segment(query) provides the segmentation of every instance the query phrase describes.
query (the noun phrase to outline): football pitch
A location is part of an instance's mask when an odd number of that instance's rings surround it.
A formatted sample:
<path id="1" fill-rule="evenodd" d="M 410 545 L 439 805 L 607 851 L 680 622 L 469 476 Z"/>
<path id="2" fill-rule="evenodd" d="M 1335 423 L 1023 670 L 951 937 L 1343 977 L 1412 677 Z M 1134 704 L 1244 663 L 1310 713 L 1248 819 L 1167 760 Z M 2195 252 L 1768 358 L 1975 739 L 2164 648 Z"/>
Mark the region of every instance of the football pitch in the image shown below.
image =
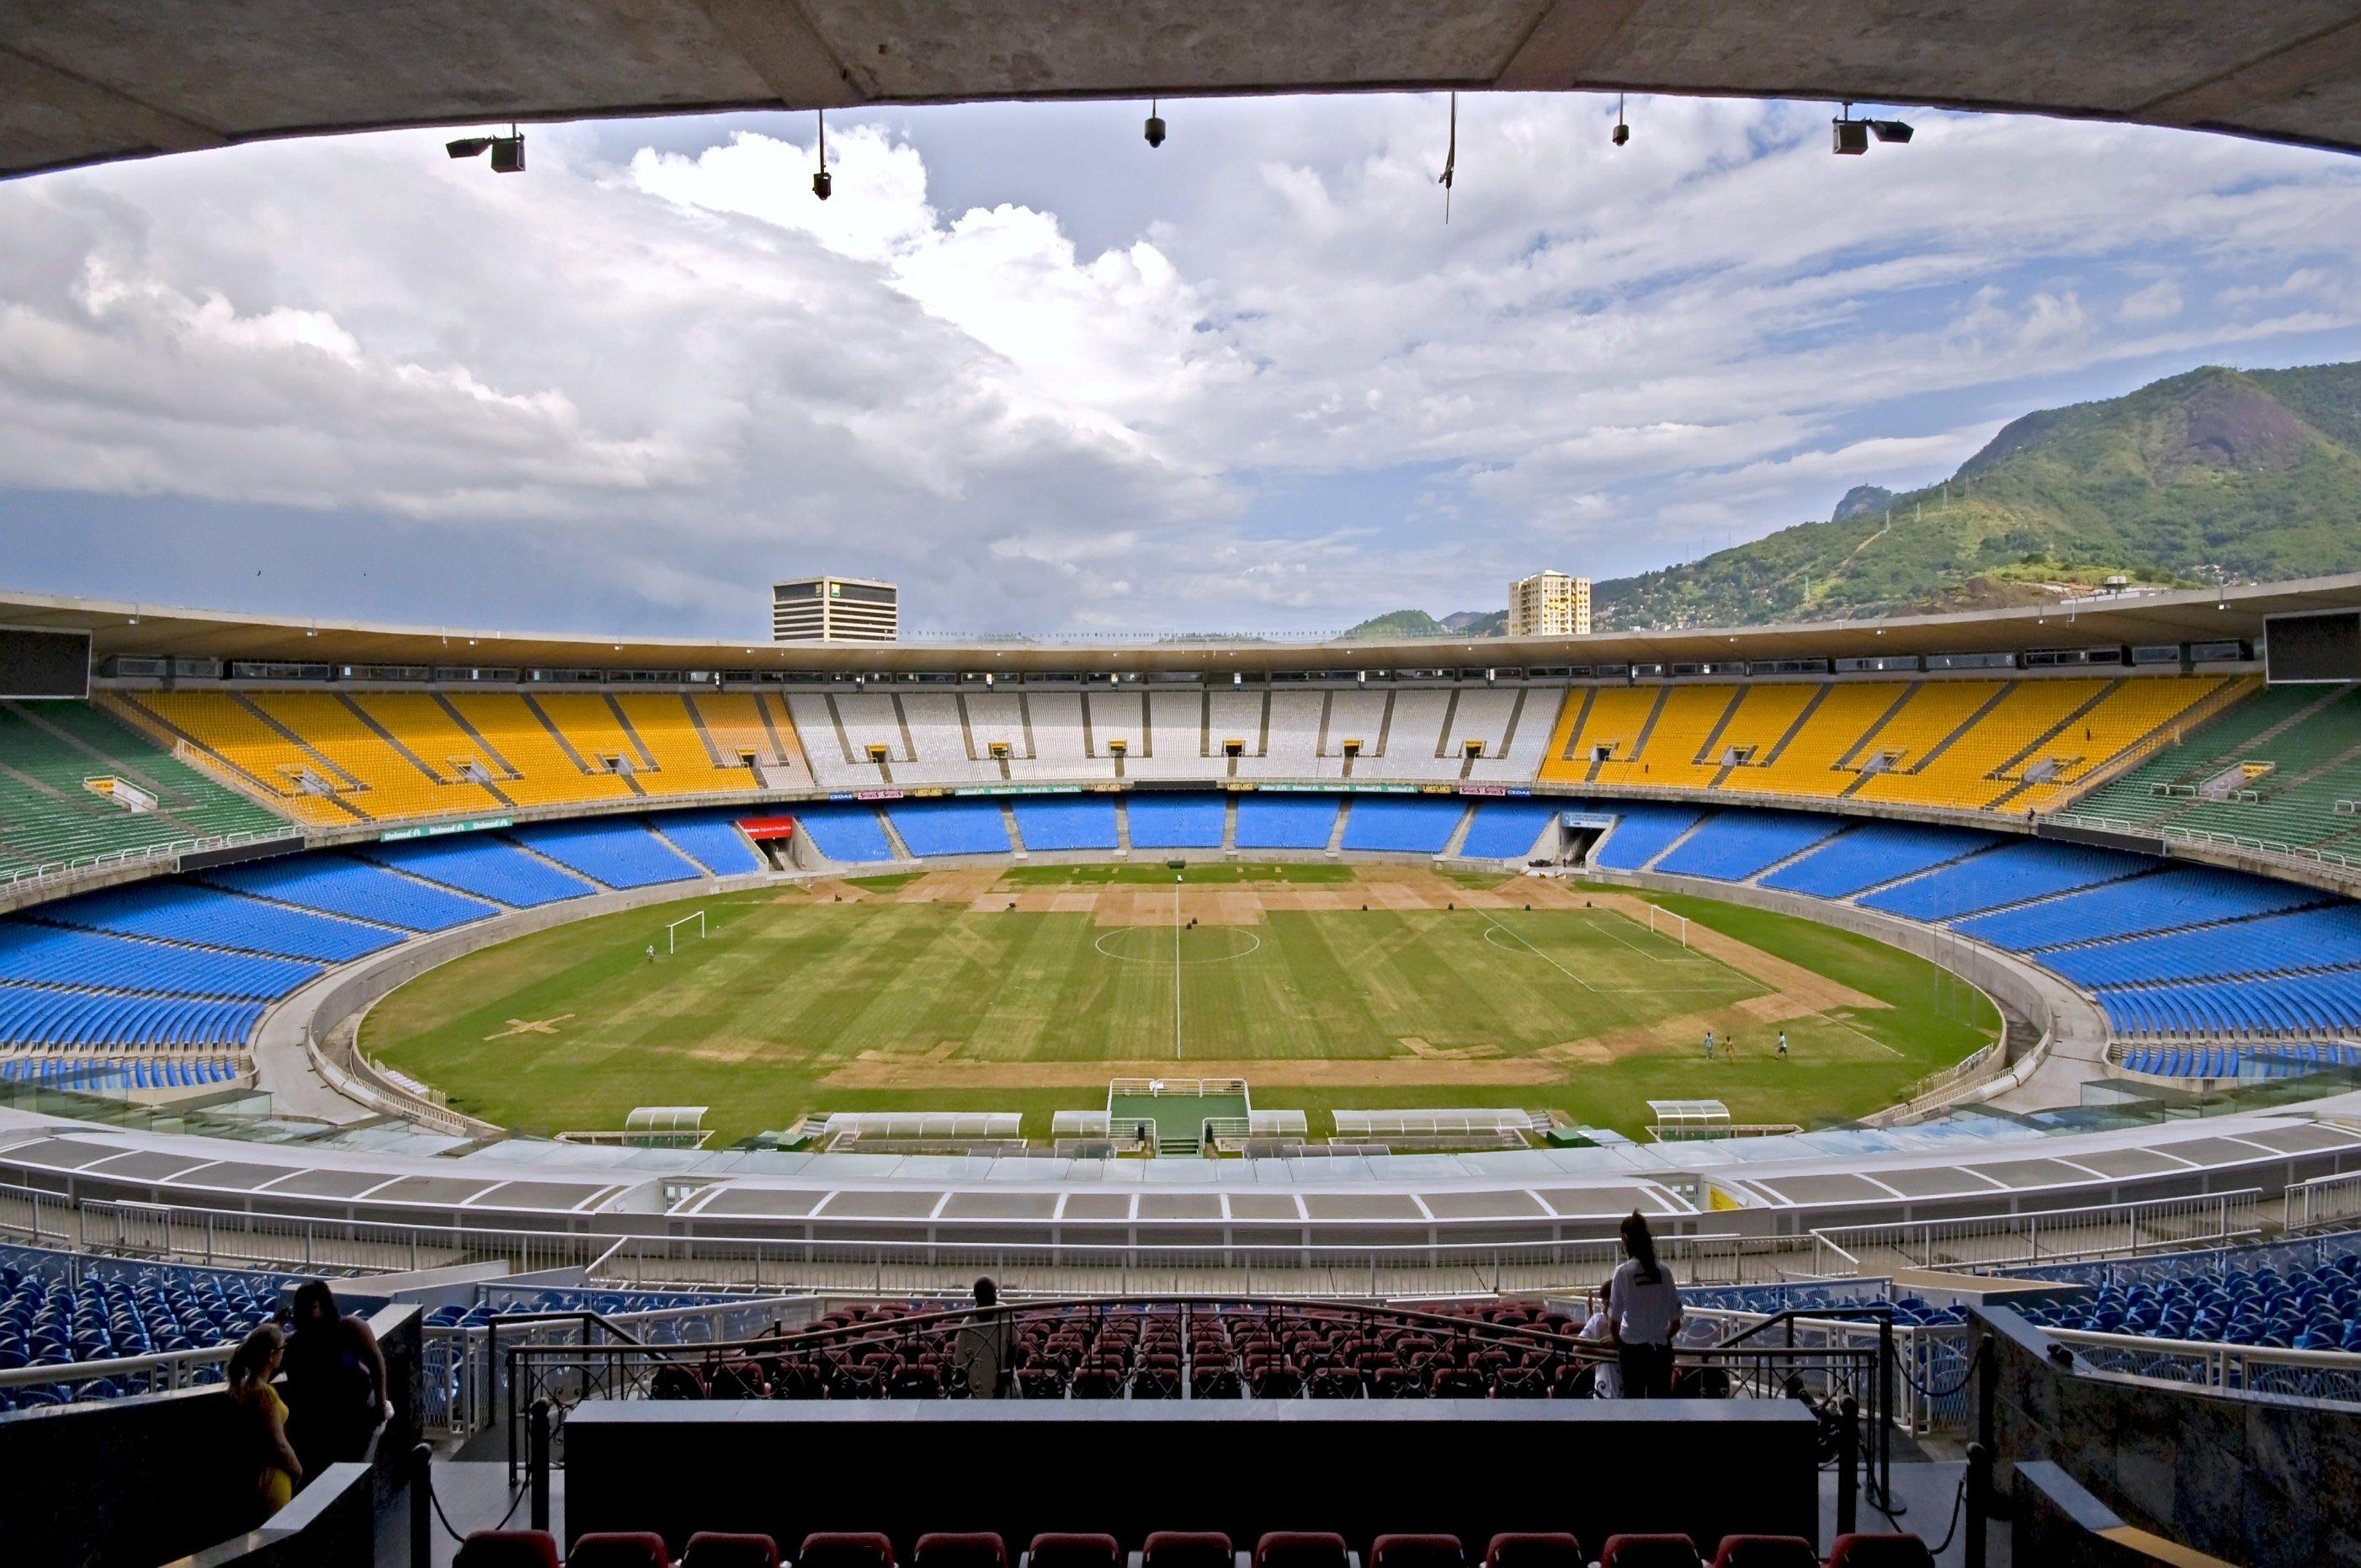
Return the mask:
<path id="1" fill-rule="evenodd" d="M 1672 896 L 1651 905 L 1631 892 L 1382 867 L 1320 865 L 1275 875 L 1141 876 L 1149 867 L 973 870 L 754 890 L 598 916 L 499 945 L 430 971 L 379 1003 L 363 1025 L 362 1049 L 446 1092 L 456 1109 L 526 1132 L 615 1128 L 634 1105 L 706 1104 L 716 1146 L 819 1110 L 1021 1111 L 1028 1136 L 1046 1137 L 1052 1111 L 1103 1108 L 1111 1078 L 1165 1074 L 1248 1079 L 1257 1108 L 1302 1108 L 1319 1136 L 1334 1107 L 1497 1106 L 1540 1110 L 1640 1135 L 1649 1099 L 1722 1099 L 1739 1122 L 1812 1124 L 1863 1114 L 1993 1037 L 2000 1024 L 1988 1001 L 1945 970 L 1873 941 L 1783 916 Z M 701 907 L 708 933 L 665 952 L 664 925 Z M 1705 1056 L 1706 1031 L 1730 1048 Z"/>

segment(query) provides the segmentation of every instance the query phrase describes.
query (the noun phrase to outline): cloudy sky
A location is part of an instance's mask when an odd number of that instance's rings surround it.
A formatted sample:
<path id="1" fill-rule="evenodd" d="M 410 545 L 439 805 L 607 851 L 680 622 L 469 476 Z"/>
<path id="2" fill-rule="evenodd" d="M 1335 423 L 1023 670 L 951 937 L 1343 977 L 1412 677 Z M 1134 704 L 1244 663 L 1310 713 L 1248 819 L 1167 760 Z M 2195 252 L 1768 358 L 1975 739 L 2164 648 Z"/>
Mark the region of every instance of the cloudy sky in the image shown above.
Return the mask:
<path id="1" fill-rule="evenodd" d="M 1463 99 L 1451 223 L 1443 223 L 1444 98 L 1397 96 L 1166 104 L 1171 139 L 1151 152 L 1133 104 L 994 105 L 830 118 L 831 202 L 811 198 L 813 117 L 778 115 L 532 128 L 524 176 L 444 158 L 438 135 L 409 133 L 249 147 L 0 184 L 0 587 L 302 614 L 534 630 L 762 636 L 773 576 L 825 570 L 899 580 L 907 628 L 950 631 L 1327 629 L 1391 608 L 1496 609 L 1510 577 L 1545 565 L 1612 578 L 1826 514 L 1848 486 L 1931 481 L 2025 409 L 2108 395 L 2203 362 L 2269 367 L 2361 356 L 2361 162 L 2198 135 L 1923 113 L 1914 144 L 1830 157 L 1827 105 L 1634 100 L 1631 145 L 1610 147 L 1611 100 L 1497 96 Z"/>

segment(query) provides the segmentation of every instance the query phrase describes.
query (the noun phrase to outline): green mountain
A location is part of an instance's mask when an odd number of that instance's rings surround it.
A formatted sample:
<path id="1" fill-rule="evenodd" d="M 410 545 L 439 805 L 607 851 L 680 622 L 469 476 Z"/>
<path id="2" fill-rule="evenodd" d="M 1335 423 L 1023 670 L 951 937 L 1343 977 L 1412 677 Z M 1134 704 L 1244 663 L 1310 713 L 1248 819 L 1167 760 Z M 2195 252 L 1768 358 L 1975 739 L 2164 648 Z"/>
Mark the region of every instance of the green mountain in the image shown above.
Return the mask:
<path id="1" fill-rule="evenodd" d="M 1447 629 L 1426 611 L 1415 609 L 1401 609 L 1380 615 L 1363 621 L 1343 633 L 1345 640 L 1383 640 L 1396 638 L 1436 637 L 1445 635 Z"/>
<path id="2" fill-rule="evenodd" d="M 2361 363 L 2267 371 L 2207 367 L 2153 383 L 2123 398 L 2035 412 L 2012 422 L 1946 482 L 1859 507 L 1866 487 L 1850 492 L 1833 521 L 1801 523 L 1682 566 L 1596 585 L 1593 611 L 1599 630 L 1742 624 L 2032 603 L 2119 573 L 2141 582 L 2178 585 L 2267 580 L 2361 570 Z"/>

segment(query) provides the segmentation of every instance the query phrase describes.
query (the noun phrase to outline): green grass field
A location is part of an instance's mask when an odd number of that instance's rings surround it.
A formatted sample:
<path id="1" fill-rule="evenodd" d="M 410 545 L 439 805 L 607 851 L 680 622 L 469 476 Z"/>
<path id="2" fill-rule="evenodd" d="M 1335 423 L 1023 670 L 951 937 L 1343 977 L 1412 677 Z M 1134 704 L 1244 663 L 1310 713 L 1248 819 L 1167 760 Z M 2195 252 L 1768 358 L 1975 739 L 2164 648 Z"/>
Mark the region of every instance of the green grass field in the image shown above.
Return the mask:
<path id="1" fill-rule="evenodd" d="M 1107 1080 L 1119 1072 L 1235 1073 L 1250 1079 L 1256 1106 L 1304 1108 L 1318 1135 L 1331 1108 L 1466 1105 L 1557 1109 L 1578 1122 L 1639 1133 L 1648 1099 L 1722 1098 L 1740 1121 L 1813 1123 L 1861 1115 L 1993 1036 L 1999 1022 L 1983 998 L 1938 969 L 1883 945 L 1780 916 L 1669 897 L 1667 907 L 1886 1005 L 1835 1006 L 1787 1019 L 1791 1059 L 1773 1058 L 1773 986 L 1609 911 L 1576 908 L 1266 910 L 1257 925 L 1201 925 L 1177 933 L 1169 925 L 1100 926 L 1091 914 L 972 908 L 963 902 L 820 901 L 796 889 L 763 889 L 601 916 L 517 939 L 434 970 L 384 999 L 365 1022 L 362 1049 L 445 1091 L 456 1109 L 528 1132 L 613 1127 L 637 1104 L 708 1104 L 719 1145 L 817 1110 L 959 1109 L 1022 1111 L 1029 1135 L 1045 1137 L 1051 1111 L 1104 1106 Z M 661 927 L 696 907 L 708 910 L 709 937 L 664 955 Z M 1737 1039 L 1739 1060 L 1705 1060 L 1700 1046 L 1704 1026 Z M 1012 868 L 1002 887 L 1031 886 L 1026 872 L 1101 868 Z"/>

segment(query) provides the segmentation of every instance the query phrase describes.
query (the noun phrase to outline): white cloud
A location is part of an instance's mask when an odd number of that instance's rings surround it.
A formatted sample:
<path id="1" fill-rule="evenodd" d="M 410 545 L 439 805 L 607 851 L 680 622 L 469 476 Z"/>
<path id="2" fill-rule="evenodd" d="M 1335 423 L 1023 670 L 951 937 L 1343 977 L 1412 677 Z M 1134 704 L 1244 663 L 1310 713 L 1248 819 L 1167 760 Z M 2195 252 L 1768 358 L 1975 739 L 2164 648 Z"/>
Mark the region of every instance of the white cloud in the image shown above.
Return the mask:
<path id="1" fill-rule="evenodd" d="M 451 540 L 577 564 L 555 580 L 450 582 L 519 624 L 563 624 L 588 602 L 643 606 L 651 628 L 746 626 L 768 573 L 821 566 L 898 576 L 914 622 L 938 628 L 1335 623 L 1397 604 L 1482 605 L 1538 558 L 1608 576 L 1821 515 L 1851 483 L 1919 484 L 1944 473 L 2049 385 L 2253 353 L 2351 330 L 2361 181 L 2345 159 L 2185 134 L 1936 115 L 1910 147 L 1831 159 L 1817 107 L 1642 100 L 1630 147 L 1611 148 L 1596 99 L 1487 97 L 1463 105 L 1451 226 L 1441 222 L 1442 100 L 1401 97 L 1191 105 L 1164 151 L 1074 142 L 1058 171 L 1064 212 L 996 194 L 950 211 L 932 190 L 964 110 L 832 126 L 833 201 L 810 198 L 811 145 L 738 129 L 684 151 L 598 152 L 635 127 L 535 132 L 532 174 L 497 179 L 412 134 L 277 144 L 0 185 L 0 487 L 303 509 L 355 537 L 303 564 L 320 612 L 393 518 L 408 551 Z M 104 560 L 60 587 L 110 592 Z M 225 561 L 261 536 L 221 522 Z"/>

